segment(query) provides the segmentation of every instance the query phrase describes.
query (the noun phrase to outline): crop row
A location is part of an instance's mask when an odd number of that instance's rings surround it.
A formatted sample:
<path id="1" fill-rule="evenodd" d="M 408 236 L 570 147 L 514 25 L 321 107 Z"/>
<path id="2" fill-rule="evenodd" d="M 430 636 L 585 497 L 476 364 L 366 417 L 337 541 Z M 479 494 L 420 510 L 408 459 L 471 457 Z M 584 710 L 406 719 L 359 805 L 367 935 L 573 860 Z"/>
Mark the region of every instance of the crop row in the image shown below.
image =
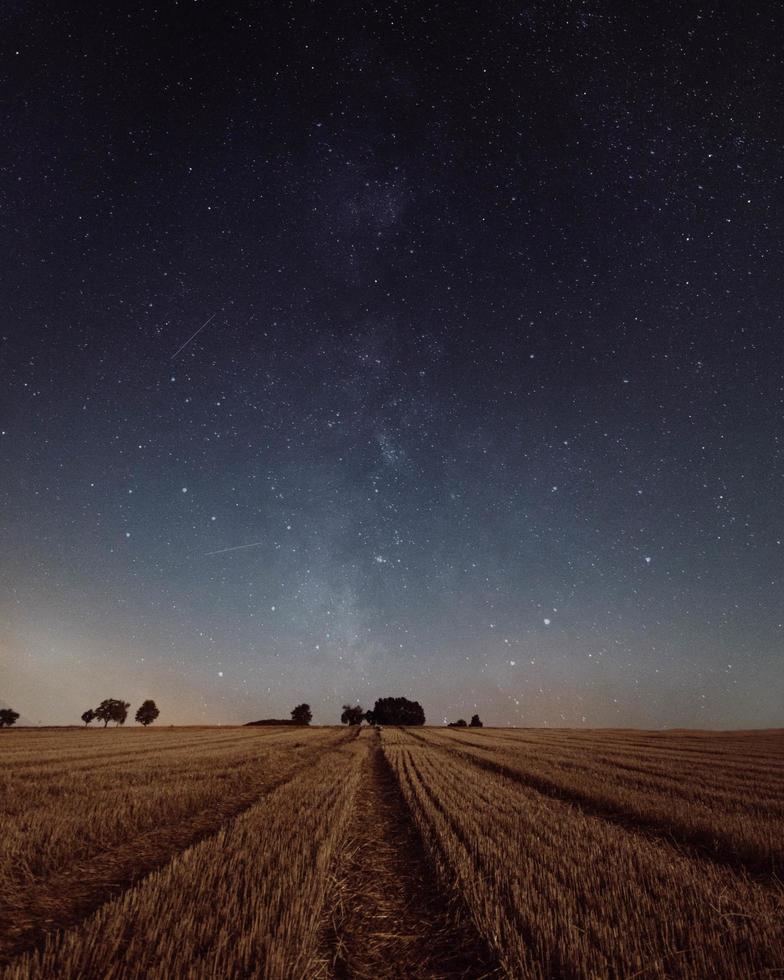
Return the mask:
<path id="1" fill-rule="evenodd" d="M 688 770 L 663 773 L 640 752 L 634 766 L 594 756 L 587 747 L 579 754 L 566 755 L 558 746 L 511 745 L 491 738 L 477 738 L 455 733 L 427 732 L 428 740 L 552 795 L 577 802 L 594 811 L 659 830 L 685 844 L 701 848 L 711 856 L 772 877 L 784 870 L 784 841 L 781 830 L 784 813 L 784 791 L 771 784 L 732 786 L 717 765 L 713 778 L 700 781 L 698 773 L 690 776 Z"/>
<path id="2" fill-rule="evenodd" d="M 743 976 L 784 970 L 784 935 L 779 894 L 712 863 L 687 857 L 670 844 L 609 822 L 451 753 L 429 739 L 426 744 L 405 733 L 384 731 L 384 748 L 443 881 L 455 883 L 481 932 L 493 946 L 508 976 L 541 980 L 553 976 L 627 978 Z"/>
<path id="3" fill-rule="evenodd" d="M 315 975 L 324 901 L 329 885 L 329 869 L 342 842 L 355 797 L 364 745 L 352 739 L 325 754 L 321 764 L 310 766 L 229 823 L 215 835 L 176 856 L 171 862 L 104 906 L 77 927 L 50 936 L 42 950 L 16 958 L 2 974 L 3 980 L 44 980 L 54 976 L 64 980 L 93 976 L 132 978 L 154 976 L 263 976 L 272 980 L 297 980 Z"/>
<path id="4" fill-rule="evenodd" d="M 291 777 L 342 736 L 332 731 L 311 732 L 304 736 L 289 731 L 284 739 L 257 738 L 215 746 L 206 739 L 182 755 L 161 757 L 142 754 L 117 766 L 102 766 L 89 770 L 49 770 L 46 780 L 30 780 L 27 773 L 5 773 L 5 786 L 11 789 L 1 796 L 0 874 L 5 884 L 0 901 L 0 952 L 17 947 L 34 930 L 36 921 L 67 921 L 73 909 L 88 904 L 101 894 L 103 881 L 130 881 L 165 858 L 170 851 L 216 829 L 223 820 L 252 803 L 259 795 Z"/>

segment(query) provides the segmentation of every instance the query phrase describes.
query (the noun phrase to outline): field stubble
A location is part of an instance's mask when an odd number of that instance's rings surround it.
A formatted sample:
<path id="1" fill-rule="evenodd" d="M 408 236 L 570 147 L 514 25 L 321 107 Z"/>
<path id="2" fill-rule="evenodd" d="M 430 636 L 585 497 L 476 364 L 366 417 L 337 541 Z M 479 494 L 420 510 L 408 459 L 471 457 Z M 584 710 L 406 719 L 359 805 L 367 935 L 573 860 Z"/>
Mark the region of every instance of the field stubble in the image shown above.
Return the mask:
<path id="1" fill-rule="evenodd" d="M 784 973 L 781 868 L 784 791 L 783 734 L 398 730 L 276 729 L 183 729 L 140 731 L 3 732 L 0 738 L 0 872 L 6 885 L 0 898 L 0 976 L 3 980 L 154 977 L 385 978 L 511 977 L 523 980 L 783 977 Z"/>
<path id="2" fill-rule="evenodd" d="M 617 805 L 620 796 L 597 775 L 593 794 L 588 779 L 581 784 L 582 794 L 550 795 L 567 781 L 541 792 L 540 771 L 557 769 L 560 760 L 559 739 L 535 734 L 510 748 L 516 737 L 411 730 L 384 732 L 385 748 L 442 879 L 456 881 L 480 933 L 490 938 L 508 976 L 542 979 L 552 977 L 740 977 L 784 975 L 783 892 L 775 874 L 762 881 L 753 881 L 746 872 L 683 850 L 677 841 L 685 814 L 678 808 L 669 824 L 666 798 L 657 800 L 658 828 L 635 826 L 640 809 L 631 803 L 628 825 L 596 815 L 593 804 L 609 798 Z M 581 773 L 589 768 L 601 735 L 577 741 L 583 747 Z M 718 825 L 717 839 L 734 848 L 738 842 Z M 754 802 L 745 798 L 751 824 L 756 816 Z M 585 798 L 592 804 L 586 812 L 573 801 Z M 637 750 L 637 761 L 644 767 L 645 751 Z M 697 811 L 701 835 L 705 813 Z M 722 781 L 721 766 L 717 764 L 716 779 Z"/>

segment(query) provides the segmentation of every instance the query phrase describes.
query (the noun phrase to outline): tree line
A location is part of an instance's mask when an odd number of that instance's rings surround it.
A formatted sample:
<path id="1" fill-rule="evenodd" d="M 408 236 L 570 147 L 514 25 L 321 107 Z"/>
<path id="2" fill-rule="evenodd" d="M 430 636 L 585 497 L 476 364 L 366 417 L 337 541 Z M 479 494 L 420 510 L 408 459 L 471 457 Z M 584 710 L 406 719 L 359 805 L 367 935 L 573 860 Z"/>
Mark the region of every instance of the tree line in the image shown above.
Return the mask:
<path id="1" fill-rule="evenodd" d="M 362 725 L 363 721 L 371 725 L 417 726 L 426 724 L 424 710 L 418 701 L 411 701 L 403 697 L 388 697 L 377 699 L 373 708 L 365 710 L 361 705 L 343 704 L 340 722 L 352 726 Z M 111 721 L 120 726 L 125 724 L 131 704 L 120 699 L 109 698 L 103 700 L 97 708 L 89 708 L 80 716 L 86 727 L 94 720 L 102 721 L 106 728 Z M 290 724 L 309 725 L 312 720 L 312 712 L 309 704 L 303 702 L 291 710 L 291 722 L 269 720 L 251 724 Z M 157 719 L 160 712 L 154 700 L 148 699 L 143 702 L 136 712 L 134 721 L 146 727 Z M 12 726 L 20 716 L 10 708 L 2 708 L 0 712 L 0 728 Z M 462 718 L 450 723 L 447 727 L 484 727 L 478 715 L 474 713 L 469 724 Z"/>
<path id="2" fill-rule="evenodd" d="M 360 725 L 364 722 L 373 725 L 399 725 L 406 726 L 423 725 L 425 721 L 424 711 L 420 703 L 401 697 L 389 697 L 376 700 L 374 708 L 366 710 L 360 705 L 344 704 L 340 718 L 342 724 Z M 250 725 L 308 725 L 312 720 L 312 711 L 309 704 L 303 702 L 291 710 L 291 720 L 270 718 L 248 723 Z"/>
<path id="3" fill-rule="evenodd" d="M 478 714 L 474 714 L 471 718 L 470 722 L 468 723 L 463 719 L 461 718 L 454 722 L 448 723 L 448 727 L 483 727 L 483 724 Z"/>
<path id="4" fill-rule="evenodd" d="M 109 698 L 103 700 L 96 709 L 87 709 L 80 717 L 86 726 L 94 720 L 104 721 L 104 728 L 112 721 L 121 726 L 126 722 L 131 704 L 122 700 Z M 160 711 L 153 699 L 147 699 L 138 708 L 135 715 L 135 721 L 146 727 L 158 718 Z M 0 727 L 11 727 L 20 717 L 19 713 L 10 708 L 1 708 L 0 713 Z"/>
<path id="5" fill-rule="evenodd" d="M 351 725 L 360 725 L 364 721 L 372 725 L 417 726 L 425 724 L 425 715 L 424 710 L 419 702 L 400 697 L 388 697 L 376 700 L 374 708 L 366 710 L 359 704 L 353 706 L 349 704 L 344 705 L 341 716 L 341 723 Z"/>
<path id="6" fill-rule="evenodd" d="M 389 697 L 376 700 L 373 709 L 365 709 L 360 705 L 344 704 L 340 718 L 341 723 L 356 726 L 366 722 L 372 725 L 413 726 L 426 724 L 424 710 L 419 702 L 409 700 L 402 697 Z M 312 712 L 309 704 L 303 702 L 291 710 L 291 720 L 270 718 L 248 723 L 253 726 L 262 725 L 308 725 L 312 720 Z"/>
<path id="7" fill-rule="evenodd" d="M 418 702 L 400 698 L 384 698 L 377 700 L 372 710 L 364 710 L 361 705 L 344 704 L 341 716 L 341 723 L 351 725 L 361 725 L 363 721 L 371 725 L 416 726 L 425 724 L 425 715 L 422 707 Z M 448 727 L 484 727 L 478 714 L 474 714 L 469 724 L 462 718 L 448 724 Z"/>

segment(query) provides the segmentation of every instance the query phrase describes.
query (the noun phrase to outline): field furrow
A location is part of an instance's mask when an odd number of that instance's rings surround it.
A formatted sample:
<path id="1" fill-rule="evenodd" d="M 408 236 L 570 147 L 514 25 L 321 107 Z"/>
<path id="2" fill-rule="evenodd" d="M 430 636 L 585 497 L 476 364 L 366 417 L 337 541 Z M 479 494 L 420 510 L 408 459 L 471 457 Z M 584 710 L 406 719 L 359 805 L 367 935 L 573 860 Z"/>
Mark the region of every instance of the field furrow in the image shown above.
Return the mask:
<path id="1" fill-rule="evenodd" d="M 0 770 L 0 980 L 265 977 L 274 980 L 439 980 L 507 977 L 511 980 L 725 980 L 784 977 L 784 889 L 780 877 L 784 816 L 780 733 L 678 733 L 414 728 L 308 728 L 3 731 Z"/>
<path id="2" fill-rule="evenodd" d="M 696 757 L 671 754 L 663 755 L 643 747 L 608 748 L 598 740 L 586 739 L 571 742 L 512 738 L 504 738 L 502 734 L 488 731 L 484 733 L 447 730 L 442 735 L 479 747 L 491 745 L 496 752 L 524 756 L 528 754 L 564 768 L 581 769 L 589 765 L 593 772 L 606 771 L 617 782 L 643 778 L 653 784 L 660 783 L 666 785 L 669 791 L 675 791 L 687 783 L 703 787 L 709 792 L 742 793 L 750 788 L 773 795 L 780 800 L 784 791 L 784 768 L 778 767 L 778 754 L 753 765 L 744 755 Z M 778 752 L 784 752 L 783 739 Z"/>
<path id="3" fill-rule="evenodd" d="M 301 770 L 315 764 L 318 758 L 346 736 L 334 733 L 288 734 L 288 740 L 274 749 L 265 741 L 245 739 L 241 756 L 229 750 L 216 757 L 208 740 L 190 754 L 187 765 L 162 768 L 158 760 L 151 768 L 145 755 L 139 757 L 135 765 L 107 775 L 102 768 L 84 781 L 66 772 L 43 787 L 43 799 L 29 809 L 6 814 L 0 849 L 0 861 L 7 886 L 0 897 L 0 962 L 41 942 L 45 933 L 77 922 L 97 907 L 171 859 L 173 855 L 209 835 Z"/>
<path id="4" fill-rule="evenodd" d="M 652 769 L 663 766 L 668 771 L 700 770 L 708 774 L 736 775 L 740 778 L 746 774 L 778 781 L 784 780 L 784 735 L 778 732 L 747 733 L 732 737 L 727 733 L 651 733 L 647 735 L 632 732 L 620 733 L 605 730 L 583 731 L 477 729 L 469 731 L 449 729 L 446 734 L 456 734 L 497 744 L 506 743 L 523 748 L 527 745 L 534 750 L 548 754 L 569 753 L 578 758 L 588 753 L 617 761 L 644 759 Z"/>
<path id="5" fill-rule="evenodd" d="M 717 788 L 713 799 L 700 787 L 691 794 L 688 776 L 685 771 L 673 788 L 668 782 L 656 782 L 645 776 L 643 759 L 641 779 L 635 781 L 626 771 L 593 764 L 586 751 L 579 766 L 563 767 L 557 754 L 552 758 L 546 743 L 537 751 L 496 746 L 491 739 L 479 740 L 461 734 L 430 731 L 425 737 L 431 743 L 463 756 L 490 771 L 503 774 L 556 798 L 576 803 L 588 812 L 641 828 L 700 850 L 714 860 L 742 868 L 774 881 L 784 868 L 784 840 L 781 829 L 784 818 L 784 793 L 768 797 L 764 786 L 760 793 L 761 799 L 749 788 L 732 796 L 721 792 L 721 770 L 716 773 Z"/>
<path id="6" fill-rule="evenodd" d="M 364 745 L 345 738 L 341 746 L 325 753 L 318 766 L 310 765 L 207 839 L 175 856 L 168 864 L 105 905 L 77 927 L 50 935 L 41 949 L 14 959 L 0 975 L 6 980 L 29 980 L 56 977 L 69 980 L 86 977 L 262 976 L 276 980 L 295 980 L 312 976 L 318 964 L 318 946 L 329 868 L 342 841 L 355 798 Z"/>
<path id="7" fill-rule="evenodd" d="M 334 733 L 310 732 L 306 738 L 289 732 L 285 739 L 274 742 L 249 735 L 241 742 L 215 748 L 208 737 L 181 758 L 166 760 L 140 753 L 117 765 L 73 770 L 66 765 L 41 780 L 32 779 L 28 770 L 5 773 L 0 800 L 3 834 L 0 838 L 0 875 L 15 888 L 37 888 L 40 879 L 113 846 L 123 840 L 164 824 L 172 824 L 194 812 L 216 806 L 248 792 L 282 765 L 288 767 L 298 754 L 306 757 L 310 750 L 335 738 Z M 146 732 L 127 732 L 126 740 L 144 747 Z"/>
<path id="8" fill-rule="evenodd" d="M 508 976 L 541 980 L 551 977 L 682 978 L 772 976 L 784 971 L 784 929 L 781 893 L 751 882 L 730 870 L 683 855 L 675 847 L 592 816 L 502 774 L 489 771 L 429 740 L 412 739 L 407 733 L 384 733 L 384 748 L 426 841 L 446 881 L 456 881 L 480 931 L 492 942 Z"/>
<path id="9" fill-rule="evenodd" d="M 360 805 L 355 808 L 348 829 L 346 846 L 333 872 L 334 884 L 330 897 L 330 918 L 324 939 L 325 951 L 324 977 L 363 980 L 446 978 L 491 978 L 499 975 L 491 953 L 452 890 L 440 887 L 429 864 L 402 794 L 381 748 L 380 740 L 374 732 L 367 740 L 370 749 L 362 767 L 358 793 Z"/>

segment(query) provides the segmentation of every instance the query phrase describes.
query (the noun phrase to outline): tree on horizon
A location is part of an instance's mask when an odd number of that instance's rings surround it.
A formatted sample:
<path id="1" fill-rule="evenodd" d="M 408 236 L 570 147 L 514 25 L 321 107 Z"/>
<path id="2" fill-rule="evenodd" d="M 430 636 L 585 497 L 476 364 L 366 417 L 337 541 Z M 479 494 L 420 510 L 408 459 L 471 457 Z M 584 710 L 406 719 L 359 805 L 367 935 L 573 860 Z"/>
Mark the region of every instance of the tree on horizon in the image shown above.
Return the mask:
<path id="1" fill-rule="evenodd" d="M 417 726 L 425 724 L 425 715 L 424 710 L 419 702 L 409 700 L 403 697 L 389 697 L 376 700 L 373 712 L 375 724 L 401 726 Z"/>
<path id="2" fill-rule="evenodd" d="M 483 723 L 480 719 L 478 714 L 474 714 L 470 720 L 469 727 L 483 727 Z"/>
<path id="3" fill-rule="evenodd" d="M 96 712 L 92 709 L 88 709 L 82 713 L 81 718 L 86 727 L 97 717 Z"/>
<path id="4" fill-rule="evenodd" d="M 309 725 L 312 720 L 312 713 L 309 704 L 303 703 L 296 706 L 291 712 L 292 721 L 297 724 Z"/>
<path id="5" fill-rule="evenodd" d="M 137 711 L 135 717 L 135 721 L 146 727 L 157 719 L 160 712 L 154 700 L 149 699 L 144 701 Z"/>
<path id="6" fill-rule="evenodd" d="M 12 727 L 20 716 L 19 713 L 10 708 L 2 708 L 0 711 L 0 728 L 5 727 Z"/>
<path id="7" fill-rule="evenodd" d="M 341 723 L 351 726 L 361 725 L 365 715 L 364 709 L 359 705 L 353 706 L 345 704 L 341 716 Z"/>
<path id="8" fill-rule="evenodd" d="M 104 699 L 98 707 L 94 710 L 95 717 L 104 722 L 105 729 L 110 721 L 114 721 L 118 726 L 124 724 L 126 720 L 130 704 L 119 699 Z"/>

